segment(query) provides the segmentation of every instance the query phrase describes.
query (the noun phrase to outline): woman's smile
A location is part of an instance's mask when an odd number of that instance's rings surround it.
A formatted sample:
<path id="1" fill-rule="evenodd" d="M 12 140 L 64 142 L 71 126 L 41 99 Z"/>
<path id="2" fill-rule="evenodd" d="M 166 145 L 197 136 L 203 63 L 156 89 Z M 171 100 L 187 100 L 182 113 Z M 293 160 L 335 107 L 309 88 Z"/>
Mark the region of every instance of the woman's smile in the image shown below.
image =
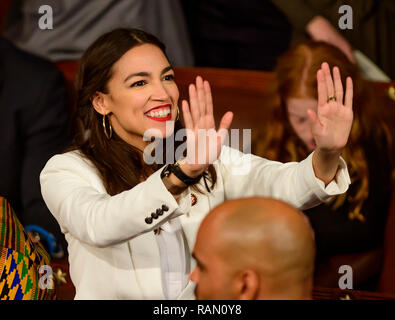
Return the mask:
<path id="1" fill-rule="evenodd" d="M 163 105 L 155 107 L 149 110 L 149 111 L 143 114 L 151 120 L 163 122 L 166 121 L 171 120 L 171 115 L 172 117 L 171 110 L 171 105 L 169 104 L 165 104 L 167 105 Z"/>

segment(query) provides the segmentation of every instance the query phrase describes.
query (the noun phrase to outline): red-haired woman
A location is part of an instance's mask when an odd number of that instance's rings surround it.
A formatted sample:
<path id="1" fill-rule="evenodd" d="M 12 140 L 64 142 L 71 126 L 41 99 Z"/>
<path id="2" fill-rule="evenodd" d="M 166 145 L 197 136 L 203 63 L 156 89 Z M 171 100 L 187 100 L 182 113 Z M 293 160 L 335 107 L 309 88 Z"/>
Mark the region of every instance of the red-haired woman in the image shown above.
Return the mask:
<path id="1" fill-rule="evenodd" d="M 318 257 L 322 256 L 367 250 L 381 243 L 389 202 L 391 175 L 389 148 L 391 138 L 387 127 L 380 117 L 372 90 L 372 86 L 361 78 L 357 66 L 349 62 L 348 58 L 336 47 L 322 42 L 311 42 L 300 43 L 281 57 L 275 70 L 281 105 L 273 106 L 265 129 L 253 137 L 253 153 L 273 160 L 284 161 L 299 161 L 317 148 L 316 137 L 310 123 L 309 110 L 317 110 L 317 89 L 316 74 L 324 60 L 333 67 L 338 67 L 342 72 L 342 80 L 351 77 L 354 83 L 354 121 L 347 146 L 343 150 L 342 155 L 348 164 L 352 183 L 348 192 L 335 198 L 330 202 L 305 211 L 311 222 L 316 234 Z"/>

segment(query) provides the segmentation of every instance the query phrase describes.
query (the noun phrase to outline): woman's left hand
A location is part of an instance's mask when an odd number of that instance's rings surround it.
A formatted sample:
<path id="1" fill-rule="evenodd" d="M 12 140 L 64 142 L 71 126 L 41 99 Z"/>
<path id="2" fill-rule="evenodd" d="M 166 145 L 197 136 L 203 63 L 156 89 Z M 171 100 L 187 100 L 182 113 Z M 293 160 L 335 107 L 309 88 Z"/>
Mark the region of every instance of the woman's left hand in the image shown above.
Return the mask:
<path id="1" fill-rule="evenodd" d="M 317 113 L 310 109 L 308 110 L 308 114 L 313 136 L 318 149 L 323 152 L 328 153 L 340 153 L 347 143 L 351 129 L 353 118 L 352 102 L 353 98 L 353 85 L 351 77 L 347 77 L 345 96 L 341 79 L 339 67 L 333 67 L 333 80 L 328 63 L 324 62 L 321 66 L 317 73 L 318 97 L 318 106 Z"/>

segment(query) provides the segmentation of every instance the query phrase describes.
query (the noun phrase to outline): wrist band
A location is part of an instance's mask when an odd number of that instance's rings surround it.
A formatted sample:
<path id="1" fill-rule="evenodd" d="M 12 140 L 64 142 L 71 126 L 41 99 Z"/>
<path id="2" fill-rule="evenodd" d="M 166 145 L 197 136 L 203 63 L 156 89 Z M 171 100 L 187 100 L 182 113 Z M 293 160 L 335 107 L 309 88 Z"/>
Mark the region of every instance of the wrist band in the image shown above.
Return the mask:
<path id="1" fill-rule="evenodd" d="M 172 173 L 180 180 L 186 185 L 189 186 L 198 183 L 203 175 L 204 174 L 199 175 L 198 177 L 192 178 L 185 174 L 180 168 L 178 163 L 174 164 L 168 164 L 164 169 L 161 174 L 161 178 L 167 176 L 167 177 Z"/>

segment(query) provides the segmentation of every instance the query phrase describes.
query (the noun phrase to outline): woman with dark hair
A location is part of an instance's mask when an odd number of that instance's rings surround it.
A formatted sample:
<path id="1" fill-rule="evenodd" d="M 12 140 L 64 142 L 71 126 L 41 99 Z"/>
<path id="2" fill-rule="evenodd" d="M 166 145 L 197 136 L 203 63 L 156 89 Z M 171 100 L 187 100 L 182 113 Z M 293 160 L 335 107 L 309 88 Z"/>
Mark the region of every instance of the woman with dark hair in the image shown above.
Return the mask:
<path id="1" fill-rule="evenodd" d="M 200 77 L 189 88 L 190 102 L 182 101 L 182 109 L 186 130 L 186 158 L 181 158 L 170 146 L 182 127 L 178 117 L 178 89 L 174 81 L 174 72 L 166 56 L 164 45 L 151 35 L 139 30 L 117 29 L 102 36 L 89 47 L 82 58 L 77 81 L 77 112 L 75 118 L 79 120 L 79 132 L 75 135 L 74 145 L 66 152 L 50 159 L 40 175 L 43 196 L 48 207 L 59 223 L 68 243 L 70 274 L 75 287 L 77 299 L 193 299 L 193 285 L 187 278 L 194 265 L 191 254 L 199 224 L 209 211 L 224 200 L 254 195 L 274 197 L 284 200 L 299 208 L 306 209 L 346 191 L 350 182 L 346 164 L 339 154 L 347 141 L 352 122 L 352 81 L 347 79 L 346 102 L 342 104 L 340 76 L 335 73 L 333 82 L 329 69 L 325 68 L 318 72 L 321 103 L 314 124 L 317 136 L 317 150 L 300 163 L 284 164 L 245 154 L 224 145 L 227 130 L 230 126 L 233 115 L 230 111 L 223 116 L 219 129 L 215 129 L 212 100 L 209 83 Z M 162 144 L 167 166 L 160 161 L 149 164 L 153 144 L 156 153 L 158 144 Z"/>
<path id="2" fill-rule="evenodd" d="M 390 150 L 391 136 L 378 108 L 377 94 L 374 94 L 372 85 L 362 79 L 357 66 L 349 62 L 348 58 L 340 49 L 323 42 L 308 41 L 295 46 L 279 59 L 275 72 L 281 104 L 268 111 L 268 124 L 264 131 L 254 136 L 252 149 L 255 154 L 277 161 L 299 161 L 318 147 L 308 119 L 308 109 L 317 109 L 317 85 L 315 75 L 316 71 L 324 61 L 342 70 L 342 80 L 350 76 L 355 84 L 354 101 L 354 120 L 347 146 L 343 149 L 342 156 L 349 165 L 352 184 L 348 192 L 333 198 L 330 202 L 305 211 L 315 231 L 317 246 L 317 257 L 322 258 L 329 255 L 357 252 L 371 249 L 381 244 L 389 203 L 391 179 Z"/>

